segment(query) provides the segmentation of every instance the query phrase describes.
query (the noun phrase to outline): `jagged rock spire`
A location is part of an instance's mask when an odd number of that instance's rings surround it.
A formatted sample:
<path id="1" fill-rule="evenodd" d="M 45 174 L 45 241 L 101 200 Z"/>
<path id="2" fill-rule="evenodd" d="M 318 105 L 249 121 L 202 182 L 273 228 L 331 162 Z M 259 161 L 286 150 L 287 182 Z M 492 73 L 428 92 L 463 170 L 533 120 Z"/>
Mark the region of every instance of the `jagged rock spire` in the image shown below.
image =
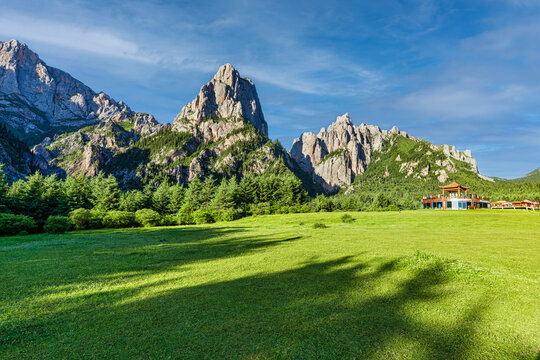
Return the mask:
<path id="1" fill-rule="evenodd" d="M 192 102 L 185 105 L 181 111 L 176 117 L 173 127 L 178 130 L 186 130 L 187 123 L 195 125 L 208 118 L 218 119 L 223 118 L 243 118 L 251 122 L 258 130 L 267 135 L 268 131 L 267 124 L 265 120 L 254 83 L 249 78 L 241 78 L 238 72 L 231 64 L 227 63 L 219 68 L 217 72 L 210 82 L 202 86 L 200 92 Z"/>

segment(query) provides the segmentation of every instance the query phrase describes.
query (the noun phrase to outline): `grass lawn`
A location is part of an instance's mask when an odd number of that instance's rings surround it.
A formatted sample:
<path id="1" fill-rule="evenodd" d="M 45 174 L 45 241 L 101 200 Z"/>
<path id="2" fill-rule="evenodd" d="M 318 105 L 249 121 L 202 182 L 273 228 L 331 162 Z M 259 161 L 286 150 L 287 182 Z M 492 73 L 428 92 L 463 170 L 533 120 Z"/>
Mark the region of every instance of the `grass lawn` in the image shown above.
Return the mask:
<path id="1" fill-rule="evenodd" d="M 375 213 L 349 213 L 356 221 L 342 224 L 341 213 L 294 214 L 246 218 L 240 221 L 201 226 L 73 232 L 63 235 L 35 235 L 0 239 L 0 359 L 176 359 L 231 358 L 254 359 L 391 359 L 487 359 L 538 358 L 540 347 L 540 212 L 480 211 L 422 211 Z M 325 223 L 327 228 L 314 228 L 313 223 Z"/>

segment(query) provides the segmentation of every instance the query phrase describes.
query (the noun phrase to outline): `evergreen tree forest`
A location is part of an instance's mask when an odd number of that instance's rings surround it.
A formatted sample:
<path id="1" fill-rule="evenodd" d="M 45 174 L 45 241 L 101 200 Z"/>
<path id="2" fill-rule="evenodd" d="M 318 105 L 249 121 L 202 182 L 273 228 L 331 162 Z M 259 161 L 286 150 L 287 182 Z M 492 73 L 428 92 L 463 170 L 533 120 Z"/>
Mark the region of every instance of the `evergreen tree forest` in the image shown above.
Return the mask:
<path id="1" fill-rule="evenodd" d="M 157 185 L 147 185 L 141 189 L 122 190 L 114 176 L 102 173 L 90 178 L 84 176 L 60 178 L 56 175 L 44 176 L 39 172 L 9 184 L 3 171 L 0 171 L 0 236 L 40 231 L 61 232 L 71 229 L 110 228 L 145 226 L 203 224 L 219 221 L 232 221 L 246 216 L 285 213 L 328 211 L 370 211 L 419 209 L 422 196 L 439 192 L 437 184 L 399 180 L 366 179 L 359 181 L 350 189 L 331 196 L 321 194 L 310 198 L 304 189 L 300 180 L 291 173 L 275 173 L 269 172 L 257 175 L 249 175 L 239 179 L 235 176 L 219 180 L 211 176 L 205 179 L 194 178 L 189 184 L 171 183 L 164 181 Z M 540 183 L 513 183 L 505 181 L 483 184 L 475 184 L 479 194 L 491 197 L 494 201 L 499 199 L 540 201 Z"/>

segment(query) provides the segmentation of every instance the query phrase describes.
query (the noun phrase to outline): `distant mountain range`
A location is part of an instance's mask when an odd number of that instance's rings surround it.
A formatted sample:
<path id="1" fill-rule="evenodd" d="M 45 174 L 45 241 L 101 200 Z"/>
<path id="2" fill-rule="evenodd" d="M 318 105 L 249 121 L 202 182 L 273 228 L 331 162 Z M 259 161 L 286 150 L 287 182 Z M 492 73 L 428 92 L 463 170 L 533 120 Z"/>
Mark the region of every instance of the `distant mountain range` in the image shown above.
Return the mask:
<path id="1" fill-rule="evenodd" d="M 116 101 L 106 94 L 97 93 L 65 72 L 48 66 L 24 44 L 14 40 L 0 44 L 0 159 L 11 179 L 21 178 L 36 170 L 48 174 L 93 176 L 100 171 L 112 174 L 127 188 L 169 180 L 185 183 L 196 177 L 222 177 L 256 175 L 265 172 L 290 172 L 299 178 L 310 193 L 332 193 L 356 183 L 367 173 L 375 173 L 384 179 L 400 178 L 443 183 L 460 176 L 473 177 L 481 181 L 494 181 L 479 174 L 476 161 L 469 151 L 460 152 L 450 145 L 435 145 L 394 128 L 388 131 L 373 125 L 354 125 L 348 114 L 341 116 L 326 129 L 322 129 L 319 134 L 305 133 L 295 140 L 290 152 L 268 138 L 268 129 L 254 83 L 242 77 L 232 65 L 224 64 L 207 84 L 203 85 L 193 101 L 184 106 L 171 124 L 160 124 L 149 114 L 133 112 L 125 103 Z M 537 179 L 540 174 L 537 170 L 526 177 Z"/>

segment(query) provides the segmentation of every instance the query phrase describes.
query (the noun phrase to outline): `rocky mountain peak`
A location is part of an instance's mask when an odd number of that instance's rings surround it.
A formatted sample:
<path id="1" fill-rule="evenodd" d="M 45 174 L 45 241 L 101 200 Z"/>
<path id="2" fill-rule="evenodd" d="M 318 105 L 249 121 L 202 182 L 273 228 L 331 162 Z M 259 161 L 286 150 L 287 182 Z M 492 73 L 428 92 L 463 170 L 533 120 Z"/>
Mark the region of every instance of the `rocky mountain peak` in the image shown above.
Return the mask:
<path id="1" fill-rule="evenodd" d="M 229 63 L 226 63 L 220 67 L 215 75 L 212 80 L 224 83 L 230 85 L 228 86 L 233 86 L 240 77 L 238 72 L 234 67 L 234 66 Z"/>
<path id="2" fill-rule="evenodd" d="M 299 138 L 295 139 L 291 151 L 292 156 L 304 171 L 311 173 L 314 179 L 329 193 L 337 191 L 342 187 L 352 184 L 356 176 L 363 174 L 372 162 L 378 161 L 386 145 L 392 145 L 399 142 L 400 137 L 405 138 L 409 142 L 418 142 L 417 150 L 423 153 L 428 157 L 436 150 L 447 159 L 433 163 L 434 172 L 438 177 L 439 181 L 445 181 L 447 177 L 447 172 L 455 172 L 454 160 L 462 161 L 469 164 L 472 172 L 478 173 L 475 159 L 471 155 L 469 151 L 461 152 L 447 145 L 438 146 L 424 142 L 430 145 L 425 147 L 420 143 L 424 140 L 417 139 L 400 130 L 395 126 L 389 131 L 380 129 L 379 126 L 363 124 L 355 126 L 347 113 L 339 117 L 326 129 L 322 128 L 318 135 L 311 132 L 306 132 Z M 403 163 L 400 156 L 395 157 L 391 160 L 400 163 L 400 171 L 405 177 L 412 176 L 424 178 L 428 175 L 430 167 L 415 171 L 419 163 Z M 401 175 L 399 174 L 391 174 L 388 169 L 380 176 Z"/>
<path id="3" fill-rule="evenodd" d="M 348 113 L 345 113 L 344 115 L 338 116 L 335 123 L 343 123 L 348 125 L 352 125 L 353 124 L 351 119 Z"/>
<path id="4" fill-rule="evenodd" d="M 179 131 L 184 131 L 195 132 L 197 127 L 203 122 L 208 120 L 237 119 L 242 118 L 250 122 L 260 131 L 266 136 L 268 132 L 267 124 L 264 117 L 254 83 L 250 79 L 240 77 L 239 73 L 232 65 L 227 63 L 219 68 L 216 74 L 207 84 L 202 86 L 199 93 L 192 102 L 185 105 L 175 119 L 173 128 Z"/>
<path id="5" fill-rule="evenodd" d="M 46 137 L 68 130 L 75 130 L 95 123 L 102 119 L 113 118 L 117 121 L 121 121 L 131 116 L 132 112 L 125 104 L 117 102 L 104 93 L 96 93 L 90 88 L 67 73 L 47 65 L 40 59 L 38 55 L 25 45 L 16 40 L 5 42 L 0 42 L 0 122 L 4 124 L 19 138 L 29 144 L 34 144 Z"/>

